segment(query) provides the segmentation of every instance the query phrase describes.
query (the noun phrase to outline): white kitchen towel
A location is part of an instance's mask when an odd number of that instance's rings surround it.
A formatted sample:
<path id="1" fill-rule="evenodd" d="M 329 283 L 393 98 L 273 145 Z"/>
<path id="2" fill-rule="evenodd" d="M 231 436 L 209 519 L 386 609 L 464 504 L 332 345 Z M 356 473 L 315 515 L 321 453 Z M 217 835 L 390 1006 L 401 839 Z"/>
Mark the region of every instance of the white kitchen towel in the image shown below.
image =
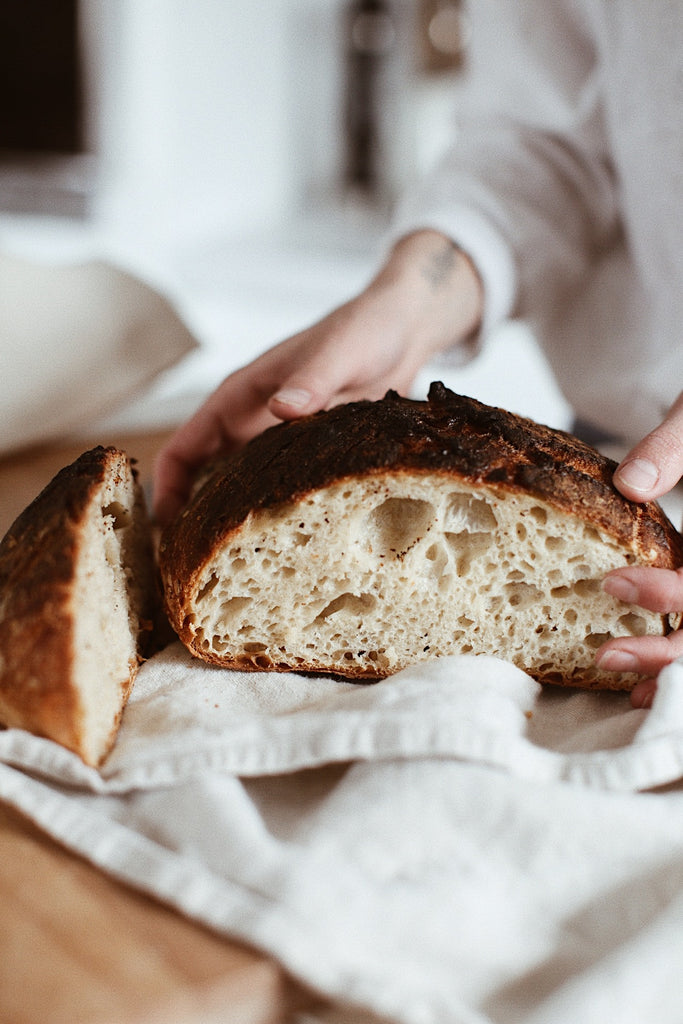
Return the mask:
<path id="1" fill-rule="evenodd" d="M 632 710 L 625 695 L 542 689 L 522 672 L 496 658 L 456 657 L 428 662 L 372 686 L 294 675 L 233 673 L 199 664 L 176 644 L 142 667 L 115 748 L 99 772 L 86 767 L 69 751 L 15 729 L 0 734 L 0 795 L 60 841 L 119 878 L 156 895 L 217 930 L 256 944 L 329 998 L 407 1024 L 635 1022 L 681 1023 L 683 1005 L 678 966 L 683 913 L 683 663 L 664 670 L 652 712 Z"/>

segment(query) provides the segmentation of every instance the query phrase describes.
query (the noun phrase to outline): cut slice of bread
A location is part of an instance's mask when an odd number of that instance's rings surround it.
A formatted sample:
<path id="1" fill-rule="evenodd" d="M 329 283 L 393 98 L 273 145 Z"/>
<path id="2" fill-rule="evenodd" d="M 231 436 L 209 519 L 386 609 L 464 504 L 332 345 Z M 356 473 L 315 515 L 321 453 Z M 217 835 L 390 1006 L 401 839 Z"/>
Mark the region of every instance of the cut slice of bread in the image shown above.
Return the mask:
<path id="1" fill-rule="evenodd" d="M 677 622 L 622 603 L 601 590 L 601 579 L 613 567 L 634 564 L 673 567 L 683 564 L 683 541 L 657 504 L 637 505 L 626 500 L 611 484 L 615 465 L 573 437 L 453 393 L 435 383 L 426 402 L 411 401 L 391 392 L 380 402 L 357 402 L 271 428 L 215 469 L 162 539 L 160 559 L 167 613 L 181 640 L 192 653 L 211 663 L 240 669 L 320 672 L 361 679 L 379 679 L 424 659 L 457 653 L 492 654 L 507 659 L 543 682 L 628 690 L 637 679 L 633 674 L 600 671 L 593 662 L 596 649 L 611 636 L 667 633 Z"/>
<path id="2" fill-rule="evenodd" d="M 109 751 L 117 735 L 120 719 L 142 657 L 146 655 L 161 600 L 143 494 L 127 454 L 114 448 L 96 447 L 60 471 L 16 521 L 0 543 L 0 723 L 48 737 L 77 753 L 88 765 L 98 765 Z"/>

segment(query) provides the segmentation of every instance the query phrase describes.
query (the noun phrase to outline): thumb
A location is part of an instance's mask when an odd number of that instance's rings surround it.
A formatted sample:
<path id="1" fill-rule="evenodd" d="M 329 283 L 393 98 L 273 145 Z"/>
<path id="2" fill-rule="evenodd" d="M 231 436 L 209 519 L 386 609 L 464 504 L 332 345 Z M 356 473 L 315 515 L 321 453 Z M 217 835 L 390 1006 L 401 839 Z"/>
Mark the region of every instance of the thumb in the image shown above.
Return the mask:
<path id="1" fill-rule="evenodd" d="M 325 391 L 298 373 L 296 377 L 286 380 L 269 399 L 268 407 L 278 418 L 286 420 L 293 419 L 317 411 L 325 406 L 326 402 Z"/>
<path id="2" fill-rule="evenodd" d="M 317 411 L 333 404 L 333 399 L 345 389 L 354 375 L 353 359 L 347 358 L 343 346 L 327 345 L 317 351 L 307 360 L 299 364 L 293 374 L 282 381 L 275 392 L 271 396 L 268 403 L 269 410 L 280 419 L 294 419 Z"/>
<path id="3" fill-rule="evenodd" d="M 665 494 L 675 486 L 683 475 L 683 393 L 681 393 L 662 423 L 649 434 L 627 454 L 614 473 L 614 485 L 628 498 L 635 501 L 653 500 Z"/>

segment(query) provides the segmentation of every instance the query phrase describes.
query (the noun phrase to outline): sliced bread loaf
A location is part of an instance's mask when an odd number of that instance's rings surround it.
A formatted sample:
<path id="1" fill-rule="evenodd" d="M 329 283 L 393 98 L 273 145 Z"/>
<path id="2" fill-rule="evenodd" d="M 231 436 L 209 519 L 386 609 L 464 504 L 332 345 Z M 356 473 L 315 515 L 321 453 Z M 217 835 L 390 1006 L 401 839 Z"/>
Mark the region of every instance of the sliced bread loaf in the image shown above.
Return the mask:
<path id="1" fill-rule="evenodd" d="M 356 402 L 271 428 L 214 469 L 162 540 L 160 558 L 167 613 L 178 635 L 192 653 L 209 662 L 238 669 L 319 672 L 361 679 L 379 679 L 420 660 L 456 653 L 493 654 L 509 660 L 543 682 L 626 690 L 637 680 L 633 674 L 597 670 L 594 651 L 611 636 L 667 633 L 676 624 L 667 617 L 623 604 L 601 590 L 601 579 L 613 567 L 634 564 L 671 567 L 683 564 L 683 540 L 656 504 L 631 504 L 612 485 L 613 463 L 571 436 L 453 393 L 434 383 L 427 402 L 411 401 L 391 392 L 380 402 Z"/>
<path id="2" fill-rule="evenodd" d="M 114 448 L 96 447 L 59 472 L 15 522 L 0 544 L 0 724 L 24 729 L 52 739 L 79 754 L 86 763 L 97 766 L 106 755 L 116 736 L 120 718 L 159 613 L 160 596 L 144 499 L 133 466 L 125 453 Z"/>

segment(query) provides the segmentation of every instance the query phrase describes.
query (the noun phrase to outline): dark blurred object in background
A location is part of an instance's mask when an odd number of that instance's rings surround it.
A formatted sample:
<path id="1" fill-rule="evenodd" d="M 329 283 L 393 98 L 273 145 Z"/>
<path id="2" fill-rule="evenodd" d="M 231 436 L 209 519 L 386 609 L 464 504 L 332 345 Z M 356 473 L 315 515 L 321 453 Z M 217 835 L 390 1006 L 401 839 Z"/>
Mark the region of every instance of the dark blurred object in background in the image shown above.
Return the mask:
<path id="1" fill-rule="evenodd" d="M 83 150 L 81 75 L 78 30 L 77 0 L 0 0 L 0 150 L 27 151 L 34 153 L 75 153 Z"/>
<path id="2" fill-rule="evenodd" d="M 346 140 L 344 179 L 346 187 L 373 199 L 378 198 L 383 188 L 384 135 L 387 104 L 389 100 L 387 77 L 393 52 L 397 43 L 396 11 L 388 0 L 352 0 L 347 6 L 345 31 L 346 55 L 346 101 L 345 118 Z"/>
<path id="3" fill-rule="evenodd" d="M 420 0 L 418 35 L 420 46 L 420 60 L 422 68 L 426 73 L 450 72 L 463 70 L 469 31 L 467 15 L 464 9 L 463 0 Z"/>
<path id="4" fill-rule="evenodd" d="M 89 190 L 87 160 L 77 158 L 85 153 L 84 110 L 78 8 L 78 0 L 0 0 L 0 209 L 16 212 L 82 214 L 86 212 L 86 196 Z"/>
<path id="5" fill-rule="evenodd" d="M 415 90 L 421 82 L 460 74 L 464 67 L 469 23 L 461 0 L 350 0 L 346 0 L 343 10 L 344 108 L 344 152 L 343 183 L 346 194 L 376 205 L 391 205 L 405 179 L 403 169 L 411 162 L 410 121 Z"/>

